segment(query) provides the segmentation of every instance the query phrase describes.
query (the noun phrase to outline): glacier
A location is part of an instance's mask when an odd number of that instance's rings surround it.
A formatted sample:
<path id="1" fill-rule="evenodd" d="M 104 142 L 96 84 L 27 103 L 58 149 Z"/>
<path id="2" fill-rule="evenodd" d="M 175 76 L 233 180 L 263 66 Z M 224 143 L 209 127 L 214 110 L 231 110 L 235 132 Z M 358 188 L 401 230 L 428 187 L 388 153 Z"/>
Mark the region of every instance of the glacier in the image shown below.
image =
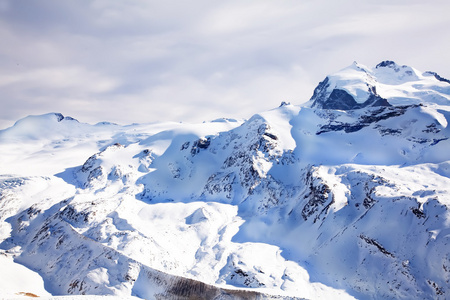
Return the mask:
<path id="1" fill-rule="evenodd" d="M 42 297 L 88 295 L 108 295 L 121 298 L 176 299 L 446 299 L 450 293 L 450 136 L 448 124 L 450 117 L 450 82 L 434 72 L 423 72 L 385 60 L 373 68 L 356 63 L 327 77 L 318 85 L 309 101 L 301 105 L 282 104 L 279 108 L 256 114 L 247 120 L 221 119 L 195 124 L 173 122 L 123 125 L 105 122 L 89 125 L 58 113 L 25 117 L 11 127 L 0 131 L 0 256 L 7 271 L 19 278 L 31 278 L 20 291 L 15 285 L 0 283 L 0 296 L 18 296 L 28 292 Z"/>

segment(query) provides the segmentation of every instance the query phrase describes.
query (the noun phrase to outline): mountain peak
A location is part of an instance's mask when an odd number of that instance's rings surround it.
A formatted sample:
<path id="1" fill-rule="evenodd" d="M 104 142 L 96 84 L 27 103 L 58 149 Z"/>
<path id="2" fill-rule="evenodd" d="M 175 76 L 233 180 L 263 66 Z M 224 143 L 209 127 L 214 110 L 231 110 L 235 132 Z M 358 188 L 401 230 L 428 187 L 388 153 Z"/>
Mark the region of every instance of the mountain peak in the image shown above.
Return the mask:
<path id="1" fill-rule="evenodd" d="M 59 122 L 66 120 L 64 121 L 74 121 L 78 122 L 79 121 L 69 116 L 65 116 L 61 113 L 55 112 L 51 112 L 53 113 L 48 113 L 40 115 L 30 115 L 21 119 L 16 122 L 14 126 L 21 124 L 19 123 L 36 122 L 50 122 L 54 121 Z"/>
<path id="2" fill-rule="evenodd" d="M 23 137 L 29 139 L 38 139 L 52 136 L 53 134 L 64 135 L 68 134 L 72 129 L 73 125 L 80 125 L 79 121 L 71 117 L 58 113 L 54 112 L 40 115 L 30 115 L 19 120 L 11 127 L 0 131 L 0 138 L 6 138 L 15 137 L 13 138 Z"/>
<path id="3" fill-rule="evenodd" d="M 376 65 L 376 68 L 380 68 L 384 67 L 393 68 L 397 67 L 397 65 L 394 61 L 386 60 L 384 61 L 383 61 Z"/>
<path id="4" fill-rule="evenodd" d="M 422 74 L 417 70 L 411 67 L 404 65 L 400 65 L 393 61 L 385 60 L 378 64 L 372 69 L 353 61 L 352 65 L 326 77 L 315 89 L 313 95 L 308 103 L 313 108 L 344 110 L 350 110 L 374 106 L 409 105 L 423 103 L 447 104 L 450 99 L 450 91 L 446 85 L 450 82 L 444 78 L 432 72 L 427 72 Z"/>
<path id="5" fill-rule="evenodd" d="M 376 80 L 373 76 L 371 70 L 365 66 L 355 62 L 348 67 L 340 71 L 326 77 L 316 88 L 310 100 L 311 107 L 326 109 L 348 110 L 361 108 L 369 106 L 389 106 L 390 104 L 384 99 L 378 95 L 376 85 Z"/>

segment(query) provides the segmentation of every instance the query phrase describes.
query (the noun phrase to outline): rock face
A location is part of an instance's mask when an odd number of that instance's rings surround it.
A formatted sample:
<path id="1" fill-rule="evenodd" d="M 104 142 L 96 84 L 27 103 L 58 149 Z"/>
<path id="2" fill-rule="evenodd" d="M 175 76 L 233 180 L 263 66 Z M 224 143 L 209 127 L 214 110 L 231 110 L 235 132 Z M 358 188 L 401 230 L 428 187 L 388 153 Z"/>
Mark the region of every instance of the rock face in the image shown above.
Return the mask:
<path id="1" fill-rule="evenodd" d="M 368 95 L 367 99 L 363 103 L 358 103 L 355 99 L 355 97 L 348 93 L 345 89 L 341 89 L 337 87 L 332 88 L 330 93 L 329 91 L 331 84 L 329 77 L 328 77 L 315 88 L 314 93 L 311 99 L 309 100 L 313 102 L 312 107 L 315 107 L 325 109 L 348 110 L 357 109 L 370 106 L 376 107 L 377 106 L 390 106 L 389 102 L 385 99 L 379 96 L 376 92 L 375 86 L 368 85 L 367 91 Z"/>
<path id="2" fill-rule="evenodd" d="M 243 122 L 225 119 L 193 125 L 179 123 L 123 126 L 108 123 L 82 124 L 55 114 L 27 118 L 0 133 L 2 173 L 0 177 L 0 250 L 15 261 L 37 272 L 44 280 L 46 289 L 55 296 L 72 294 L 134 296 L 147 299 L 279 299 L 285 298 L 332 299 L 447 299 L 450 293 L 450 253 L 449 248 L 450 212 L 450 89 L 447 81 L 431 72 L 422 73 L 386 60 L 372 69 L 356 64 L 326 78 L 316 89 L 310 102 L 303 106 L 284 104 L 273 110 L 258 114 Z M 25 130 L 31 122 L 45 128 L 42 134 L 35 130 L 28 136 Z M 37 175 L 27 173 L 31 164 Z"/>

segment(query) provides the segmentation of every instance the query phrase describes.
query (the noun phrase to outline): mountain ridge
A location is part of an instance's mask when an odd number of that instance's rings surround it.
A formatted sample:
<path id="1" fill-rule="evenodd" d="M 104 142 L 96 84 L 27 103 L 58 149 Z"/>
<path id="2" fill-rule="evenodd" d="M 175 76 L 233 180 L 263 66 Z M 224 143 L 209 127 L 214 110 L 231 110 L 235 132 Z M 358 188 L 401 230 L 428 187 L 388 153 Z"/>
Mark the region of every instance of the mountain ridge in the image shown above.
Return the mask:
<path id="1" fill-rule="evenodd" d="M 357 63 L 329 76 L 319 84 L 309 102 L 300 106 L 285 103 L 278 108 L 257 114 L 248 120 L 216 120 L 199 124 L 176 123 L 119 125 L 107 123 L 85 124 L 59 114 L 29 117 L 0 132 L 2 174 L 0 178 L 0 250 L 40 274 L 51 294 L 106 294 L 152 298 L 184 299 L 207 290 L 215 291 L 213 297 L 205 292 L 198 297 L 220 299 L 246 297 L 232 293 L 249 288 L 248 299 L 286 297 L 314 299 L 347 298 L 444 299 L 450 292 L 449 214 L 450 204 L 450 128 L 450 85 L 438 75 L 385 61 L 370 69 Z M 188 280 L 182 289 L 175 288 L 177 280 Z"/>

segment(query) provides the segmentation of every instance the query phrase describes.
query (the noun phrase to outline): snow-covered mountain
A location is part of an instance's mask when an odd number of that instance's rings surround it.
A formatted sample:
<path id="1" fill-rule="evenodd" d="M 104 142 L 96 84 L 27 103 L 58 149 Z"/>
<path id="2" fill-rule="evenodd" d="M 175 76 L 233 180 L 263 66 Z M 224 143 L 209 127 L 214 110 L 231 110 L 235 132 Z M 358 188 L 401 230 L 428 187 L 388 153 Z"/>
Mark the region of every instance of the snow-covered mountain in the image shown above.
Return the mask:
<path id="1" fill-rule="evenodd" d="M 110 295 L 151 299 L 273 299 L 294 298 L 321 299 L 447 299 L 450 294 L 450 107 L 450 82 L 434 72 L 423 72 L 385 60 L 372 69 L 356 63 L 328 77 L 317 86 L 310 101 L 300 107 L 284 103 L 278 108 L 255 115 L 248 120 L 221 119 L 199 124 L 176 123 L 119 125 L 110 123 L 84 124 L 59 114 L 26 117 L 0 133 L 0 253 L 10 273 L 37 279 L 19 291 L 11 285 L 0 285 L 0 291 L 59 295 Z"/>

